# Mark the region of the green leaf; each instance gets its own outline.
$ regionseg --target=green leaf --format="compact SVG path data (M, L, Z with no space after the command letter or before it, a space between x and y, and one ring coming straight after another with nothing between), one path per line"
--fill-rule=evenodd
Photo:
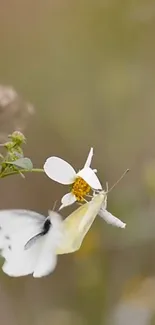
M32 170L33 169L33 165L31 160L28 158L21 158L19 159L18 159L12 162L8 162L6 163L11 164L20 168L28 170Z

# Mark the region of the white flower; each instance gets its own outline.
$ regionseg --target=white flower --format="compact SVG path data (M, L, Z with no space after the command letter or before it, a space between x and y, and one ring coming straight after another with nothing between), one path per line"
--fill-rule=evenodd
M93 148L91 148L84 166L77 174L73 167L68 163L62 159L57 157L51 157L47 159L44 165L44 170L48 177L57 182L66 185L71 185L71 191L63 196L61 200L62 206L61 204L60 210L64 207L72 204L77 201L83 201L84 197L89 193L91 189L94 191L94 195L96 195L94 190L100 190L100 194L96 194L98 195L103 194L104 199L102 204L99 209L97 214L109 224L122 228L125 228L126 224L114 216L106 210L107 204L107 199L108 189L104 192L99 180L95 174L96 170L94 170L90 167L93 155ZM127 171L126 171L117 182L120 181ZM89 204L92 200L88 204Z
M61 209L66 206L70 205L77 201L83 201L85 196L89 193L91 189L96 190L102 190L102 187L98 178L95 174L96 170L94 170L90 167L93 155L93 148L91 148L84 166L80 171L76 173L74 169L69 163L58 157L51 157L47 159L44 165L44 170L48 177L57 182L66 185L71 185L71 191L63 196L61 200L62 205L61 205L60 209Z

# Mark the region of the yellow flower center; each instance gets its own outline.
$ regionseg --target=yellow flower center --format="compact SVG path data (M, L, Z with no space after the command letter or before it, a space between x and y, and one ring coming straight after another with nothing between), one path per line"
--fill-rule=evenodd
M72 188L71 192L76 196L77 201L84 201L84 196L90 192L91 188L81 177L77 177L76 180L73 185Z

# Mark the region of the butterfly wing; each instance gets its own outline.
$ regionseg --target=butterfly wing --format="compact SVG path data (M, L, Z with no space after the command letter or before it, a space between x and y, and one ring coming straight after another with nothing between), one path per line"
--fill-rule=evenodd
M39 250L39 242L38 244L33 246L28 250L25 251L24 248L14 249L14 252L11 253L6 250L4 252L3 256L5 257L5 261L2 268L5 273L10 276L15 277L24 276L33 273L35 268L40 251Z
M0 246L1 254L5 259L5 261L2 268L5 273L11 276L20 276L27 275L33 273L36 264L39 256L43 238L39 240L27 250L25 250L25 244L34 236L42 230L42 227L45 220L44 216L32 211L22 210L0 210Z
M65 234L61 243L61 245L59 245L57 249L57 255L71 253L76 251L80 248L83 241L85 237L96 217L99 211L101 206L106 198L106 196L102 191L101 193L95 196L90 202L86 203L72 213L65 219L63 223L64 229Z
M49 217L47 218L51 221L51 226L48 232L43 238L43 242L41 246L39 257L36 264L33 275L35 277L40 277L45 276L49 274L54 270L57 263L57 261L56 250L60 243L61 243L64 236L64 230L61 215L53 211L51 211Z
M49 275L55 269L57 262L57 257L55 253L55 247L50 246L50 250L48 243L44 243L44 246L39 255L39 257L37 260L34 268L33 277L37 278Z

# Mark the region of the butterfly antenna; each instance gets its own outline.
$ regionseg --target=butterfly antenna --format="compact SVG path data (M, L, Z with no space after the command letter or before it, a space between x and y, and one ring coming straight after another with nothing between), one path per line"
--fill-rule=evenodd
M110 190L113 190L124 177L129 171L129 169L127 169L116 182L117 183L114 183L112 187L106 192L108 193L112 191ZM106 189L107 187L107 182L106 184Z
M108 193L108 187L109 189L108 185L108 182L106 182L106 193Z
M53 207L53 211L57 210L56 209L56 206L58 201L57 199L54 203Z

